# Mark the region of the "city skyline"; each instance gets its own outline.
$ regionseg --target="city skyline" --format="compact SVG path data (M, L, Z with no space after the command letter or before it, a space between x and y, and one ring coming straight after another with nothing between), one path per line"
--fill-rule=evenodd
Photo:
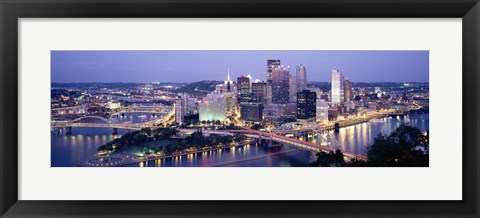
M352 82L428 82L429 74L429 51L424 51L51 51L51 62L52 82L63 83L88 83L92 82L107 83L119 82L138 83L165 82L192 82L204 80L223 80L228 68L232 78L250 74L254 79L267 80L267 59L279 60L284 67L290 66L292 72L300 65L304 65L308 74L308 81L329 82L332 69L338 69Z
M117 166L144 167L186 166L203 167L231 166L240 167L324 167L417 166L428 167L429 83L417 80L428 80L428 51L276 51L273 56L271 51L93 51L52 52L52 77L54 82L60 80L74 80L71 84L52 83L51 104L52 166L111 167ZM78 143L89 149L82 155L75 151ZM319 82L306 84L316 78L331 83L327 85ZM257 68L258 73L235 70ZM92 77L105 83L87 83ZM352 83L357 78L371 83ZM178 73L173 69L184 69Z

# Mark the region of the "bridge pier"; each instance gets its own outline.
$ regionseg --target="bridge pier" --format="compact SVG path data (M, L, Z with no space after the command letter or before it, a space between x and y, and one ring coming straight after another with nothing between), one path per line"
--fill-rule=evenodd
M66 129L66 133L67 135L71 135L72 133L72 129L74 128L70 127L67 127Z
M334 129L335 133L339 133L340 128L340 124L339 123L335 123L334 125Z
M118 134L118 128L113 128L112 130L112 134Z

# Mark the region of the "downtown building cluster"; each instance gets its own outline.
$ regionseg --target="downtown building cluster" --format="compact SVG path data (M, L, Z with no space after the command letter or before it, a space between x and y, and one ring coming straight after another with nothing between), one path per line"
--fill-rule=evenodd
M185 116L190 115L197 111L199 115L199 121L215 121L235 123L236 122L241 122L245 124L253 124L257 123L267 125L276 125L289 118L294 119L301 119L322 122L328 121L328 103L324 99L320 99L321 91L315 89L311 90L307 88L307 70L305 66L301 64L297 66L295 75L292 75L290 67L282 67L280 60L267 60L267 81L255 80L249 75L237 77L236 82L232 81L228 70L226 79L223 83L216 85L215 90L205 96L200 100L190 97L184 93L179 94L175 102L176 108L176 122L182 123ZM197 105L192 103L197 101Z
M331 69L331 86L329 91L324 92L319 88L307 86L307 67L301 64L295 68L295 74L291 73L291 68L282 66L280 60L267 60L266 73L267 81L255 80L249 75L236 77L236 82L232 81L229 70L224 82L215 86L215 90L198 100L183 94L176 99L177 122L182 124L184 115L189 115L198 110L199 121L219 121L223 123L261 124L267 126L276 126L288 120L296 120L312 122L319 124L324 124L332 120L342 119L351 115L360 115L372 111L390 108L392 100L396 103L403 98L377 100L386 94L377 87L369 93L364 89L354 90L350 81L337 69ZM197 102L197 105L193 104L188 102Z

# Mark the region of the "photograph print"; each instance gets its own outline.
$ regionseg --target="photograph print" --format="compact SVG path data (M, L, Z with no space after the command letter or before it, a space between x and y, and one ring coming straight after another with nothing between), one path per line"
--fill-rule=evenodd
M60 50L51 52L51 122L51 167L429 167L429 51L374 50L370 51L300 50L181 50L130 51L116 50L101 51Z

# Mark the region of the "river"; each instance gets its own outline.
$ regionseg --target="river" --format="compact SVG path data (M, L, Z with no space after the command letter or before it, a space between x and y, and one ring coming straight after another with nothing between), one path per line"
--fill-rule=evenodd
M269 147L265 145L252 144L241 147L231 148L227 148L215 151L154 161L150 161L145 163L133 164L128 166L155 167L175 166L182 167L205 167L210 166L233 167L298 167L307 166L313 156L312 152L297 149L290 146L283 145L278 147ZM98 146L102 145L116 138L120 137L125 132L120 129L117 135L113 135L111 129L99 128L74 128L71 135L66 135L62 133L51 133L51 142L52 167L74 167L86 160L96 153ZM375 137L379 134L389 134L404 122L423 131L429 130L429 117L427 113L422 115L410 115L402 117L387 117L365 123L354 125L340 129L339 133L329 132L333 137L341 143L342 149L359 154L365 154L365 150L367 146L372 144ZM129 113L117 122L144 122L155 118L147 114L133 113Z

